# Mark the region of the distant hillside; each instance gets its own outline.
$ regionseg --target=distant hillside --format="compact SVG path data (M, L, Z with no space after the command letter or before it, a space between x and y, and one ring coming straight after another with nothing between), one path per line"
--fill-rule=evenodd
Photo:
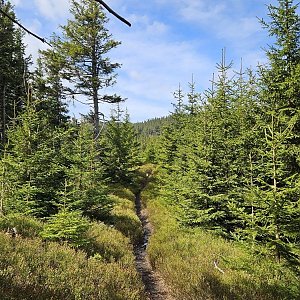
M167 125L170 121L170 117L168 115L167 117L163 117L151 119L147 120L148 121L138 122L133 124L139 135L140 136L155 136L160 135L161 132L163 127Z

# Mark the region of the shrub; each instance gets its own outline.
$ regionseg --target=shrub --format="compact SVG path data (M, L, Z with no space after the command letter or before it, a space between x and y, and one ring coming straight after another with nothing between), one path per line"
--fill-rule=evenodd
M111 195L113 195L123 199L127 199L133 202L135 201L135 196L133 192L131 190L120 185L116 185L116 184L112 186L111 185L110 191L111 189Z
M117 230L121 232L127 237L129 237L132 243L135 244L141 238L142 234L142 225L135 211L135 205L133 201L113 195L110 196L114 199L115 205L112 211L111 216L112 214L111 222Z
M88 254L104 261L111 262L119 262L124 265L126 264L134 266L134 258L132 252L132 247L129 238L125 237L122 233L115 229L102 223L92 223L87 233L87 236L90 242L84 249Z

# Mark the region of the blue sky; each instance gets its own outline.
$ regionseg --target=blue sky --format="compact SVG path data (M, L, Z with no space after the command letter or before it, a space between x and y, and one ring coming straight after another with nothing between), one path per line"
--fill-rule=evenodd
M271 42L266 31L262 29L257 17L267 19L267 5L278 3L274 0L147 0L106 0L107 4L133 24L131 28L122 23L111 15L108 27L114 38L123 43L110 54L111 60L123 64L118 73L117 83L111 90L103 91L116 93L127 99L123 106L127 107L132 121L141 121L155 117L165 116L172 110L173 94L180 83L184 91L188 91L188 84L193 75L197 90L201 92L209 87L212 74L215 70L216 64L220 61L222 48L226 47L227 61L233 60L235 69L239 69L241 57L245 67L255 67L259 62L263 63L266 59L262 48ZM16 14L19 20L32 31L44 37L49 38L53 32L59 32L58 26L65 24L68 17L69 0L10 0L15 6ZM24 41L28 45L27 53L32 55L35 60L39 49L44 49L48 47L27 34ZM69 108L76 116L80 112L85 113L90 109L86 105L78 104ZM110 106L102 106L105 113L109 115Z

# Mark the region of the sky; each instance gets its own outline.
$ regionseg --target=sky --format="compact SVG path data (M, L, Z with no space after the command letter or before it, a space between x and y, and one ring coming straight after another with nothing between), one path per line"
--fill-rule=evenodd
M103 91L103 93L115 93L128 100L121 106L128 109L131 121L135 122L168 115L173 109L172 105L174 101L173 92L178 89L179 84L185 93L189 92L188 84L193 78L198 92L202 92L209 87L212 74L216 72L216 65L221 59L222 48L226 48L226 59L228 63L233 61L233 68L239 71L242 58L244 68L249 67L255 68L258 63L264 63L266 59L264 50L271 41L266 31L261 27L258 18L267 19L268 10L267 5L278 3L274 0L135 0L105 0L107 4L131 23L133 27L129 27L108 13L109 21L107 27L115 40L121 41L121 45L111 51L109 55L112 61L121 63L122 67L118 71L117 82L113 88ZM15 8L16 15L21 23L36 34L49 39L54 32L59 34L59 25L64 25L69 17L69 0L11 0ZM38 49L46 49L48 46L27 34L24 41L27 46L27 54L31 54L34 61L38 55ZM86 105L78 103L69 107L71 115L77 116L81 113L86 113L91 109ZM111 105L102 105L100 109L109 117Z

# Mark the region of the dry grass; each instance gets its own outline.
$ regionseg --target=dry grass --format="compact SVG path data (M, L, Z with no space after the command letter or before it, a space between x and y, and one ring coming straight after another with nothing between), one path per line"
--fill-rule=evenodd
M112 215L112 223L114 227L125 235L125 236L130 238L133 245L141 238L142 232L142 225L135 211L134 195L129 191L125 189L125 192L121 192L117 195L111 195L115 205L111 213ZM124 198L125 194L127 198Z

